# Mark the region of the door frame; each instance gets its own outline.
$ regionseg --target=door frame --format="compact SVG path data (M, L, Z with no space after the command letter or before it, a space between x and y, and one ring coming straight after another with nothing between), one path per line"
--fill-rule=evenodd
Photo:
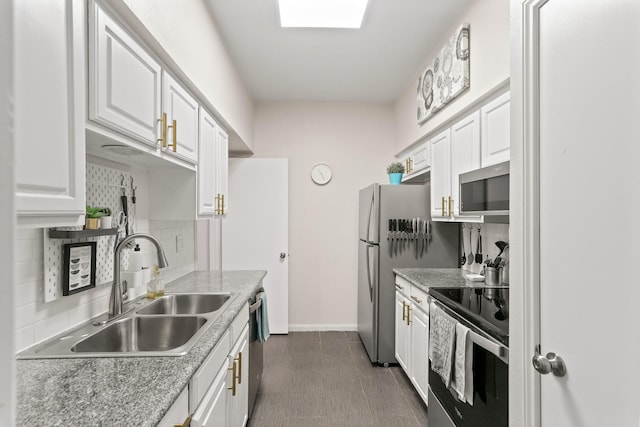
M14 43L13 30L14 2L9 1L0 3L0 55L10 60L0 62L0 131L0 199L4 201L0 206L0 236L6 236L0 249L0 269L3 282L3 297L0 301L0 338L4 343L0 352L0 380L3 385L0 395L0 425L13 425L15 421L15 404L16 400L15 385L15 330L14 315L15 311L14 294L15 290L14 259L15 234L16 226L15 203L15 179L14 168L15 144L13 132L13 70L14 64L13 47Z
M540 341L540 168L539 109L539 16L541 8L550 0L511 0L511 110L510 227L511 266L510 271L511 282L510 297L511 314L510 323L509 426L528 426L539 427L541 422L540 387L540 376L533 368L531 360Z

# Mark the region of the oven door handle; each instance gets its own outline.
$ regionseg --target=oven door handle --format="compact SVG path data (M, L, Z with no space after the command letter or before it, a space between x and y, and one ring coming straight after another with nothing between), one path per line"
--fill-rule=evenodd
M488 351L503 361L508 364L508 357L509 353L508 348L500 344L486 338L473 331L470 328L468 337L471 341L487 351Z
M465 322L461 322L460 317L452 312L449 308L438 302L438 304L433 296L431 299L431 303L438 307L450 316L457 322L459 322L466 326L469 330L468 334L468 338L474 343L485 350L493 354L508 365L508 361L509 351L507 347L496 341L485 337L474 331L469 324L465 324Z

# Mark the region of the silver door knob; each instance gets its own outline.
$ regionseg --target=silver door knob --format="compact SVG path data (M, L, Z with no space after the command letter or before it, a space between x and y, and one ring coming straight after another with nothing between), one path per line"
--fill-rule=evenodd
M280 254L280 259L284 259L286 257L286 253L282 252Z
M546 374L553 373L554 376L563 377L566 373L566 366L563 359L558 355L556 353L550 352L545 356L540 353L538 349L536 349L536 353L533 358L532 361L534 368L538 372L542 374Z

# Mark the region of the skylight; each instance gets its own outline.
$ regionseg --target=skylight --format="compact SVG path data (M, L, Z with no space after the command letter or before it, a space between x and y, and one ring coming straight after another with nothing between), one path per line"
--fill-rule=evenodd
M279 6L281 27L312 28L359 28L361 27L368 0L278 0Z

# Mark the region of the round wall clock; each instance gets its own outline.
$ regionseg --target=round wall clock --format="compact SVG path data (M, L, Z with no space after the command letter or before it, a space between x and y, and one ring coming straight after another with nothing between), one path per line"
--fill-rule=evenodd
M323 163L318 163L313 166L311 170L311 177L314 182L319 185L325 185L330 181L332 176L332 172L330 168L327 164Z

